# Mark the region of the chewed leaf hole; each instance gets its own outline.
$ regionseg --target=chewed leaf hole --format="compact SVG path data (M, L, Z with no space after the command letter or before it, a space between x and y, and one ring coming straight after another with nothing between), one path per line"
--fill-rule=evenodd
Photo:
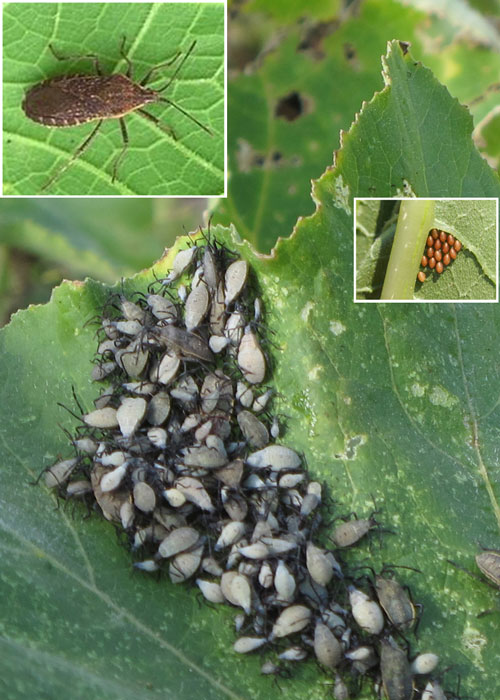
M293 91L279 100L276 106L275 113L276 117L280 117L288 121L293 121L300 117L305 111L306 107L306 103L304 99L297 91Z
M303 158L296 154L290 156L286 156L278 150L267 152L255 150L249 142L243 139L238 139L238 149L236 153L237 164L239 172L246 173L250 172L256 169L271 170L275 170L281 168L300 167L303 162Z

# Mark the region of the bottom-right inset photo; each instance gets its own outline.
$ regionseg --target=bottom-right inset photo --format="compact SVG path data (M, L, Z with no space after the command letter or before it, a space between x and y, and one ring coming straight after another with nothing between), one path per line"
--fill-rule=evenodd
M495 198L453 199L400 199L356 198L355 203L354 234L354 301L359 302L440 302L455 301L498 302L498 202Z

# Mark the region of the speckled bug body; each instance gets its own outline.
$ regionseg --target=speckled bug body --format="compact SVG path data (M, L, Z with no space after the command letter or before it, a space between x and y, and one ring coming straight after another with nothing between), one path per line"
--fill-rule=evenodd
M390 637L381 641L380 661L382 681L384 692L387 700L410 700L413 696L413 683L412 676L408 660L405 652Z
M23 110L28 118L47 127L70 127L97 120L95 128L76 150L67 163L55 172L41 189L46 190L89 146L105 119L119 119L123 144L122 149L114 161L112 173L112 183L116 178L118 166L123 158L128 147L128 134L124 118L129 113L136 112L176 139L173 129L143 109L145 105L159 102L169 104L186 116L211 135L211 131L189 113L161 94L168 88L195 47L197 41L194 41L165 85L156 90L146 87L154 72L175 62L179 56L179 52L170 60L159 64L150 69L141 82L137 83L132 80L132 64L124 52L125 37L122 38L120 52L127 65L126 74L103 75L98 57L92 54L81 56L60 57L49 43L49 49L57 60L89 59L93 62L97 75L74 75L57 77L46 80L34 86L26 93L22 105Z
M125 75L118 74L107 76L96 76L76 75L50 79L36 85L26 93L22 108L30 119L46 126L64 127L77 125L98 119L109 118L119 118L132 111L147 104L159 101L158 93L133 82Z
M500 551L494 550L486 550L476 556L476 563L478 567L485 576L497 586L500 587Z
M417 618L415 607L410 598L401 585L395 580L377 575L375 578L375 589L380 603L388 618L397 630L408 630L413 626Z

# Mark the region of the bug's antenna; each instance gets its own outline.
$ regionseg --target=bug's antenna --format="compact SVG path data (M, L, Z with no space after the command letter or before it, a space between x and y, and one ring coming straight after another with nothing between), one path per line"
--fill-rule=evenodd
M199 126L211 136L213 136L213 132L194 117L182 108L172 101L163 97L159 97L158 101L166 103L172 106L179 111L189 118Z
M155 92L162 92L167 89L178 74L183 65L189 56L192 52L197 42L195 39L182 59L180 63L177 67L173 74L165 85L157 90Z
M170 85L178 74L186 60L187 60L196 45L197 41L195 39L177 67L173 74L164 86L154 91L160 93L166 90ZM163 97L158 98L159 101L169 104L189 118L210 135L212 136L213 132L190 114L172 101Z

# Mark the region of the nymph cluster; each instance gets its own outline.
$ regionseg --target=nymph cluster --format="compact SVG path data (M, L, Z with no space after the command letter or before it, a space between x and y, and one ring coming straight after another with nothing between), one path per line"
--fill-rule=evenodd
M269 411L272 390L263 383L271 374L261 307L247 263L214 240L204 240L176 254L170 273L143 294L110 297L99 320L99 344L92 379L105 385L91 412L83 413L73 443L77 454L46 469L45 483L65 498L84 498L124 532L137 568L149 572L166 570L173 584L194 580L207 601L237 608L235 653L268 650L271 654L262 667L262 673L285 673L298 662L312 655L331 676L336 700L351 697L362 678L368 677L381 686L389 700L409 700L419 682L423 700L446 698L437 681L428 680L438 661L434 654L422 654L411 661L403 635L416 625L416 610L407 592L389 574L360 579L342 561L342 550L353 546L378 524L373 518L348 520L334 527L328 547L318 541L323 496L321 483L309 479L301 454L279 441L279 425Z

